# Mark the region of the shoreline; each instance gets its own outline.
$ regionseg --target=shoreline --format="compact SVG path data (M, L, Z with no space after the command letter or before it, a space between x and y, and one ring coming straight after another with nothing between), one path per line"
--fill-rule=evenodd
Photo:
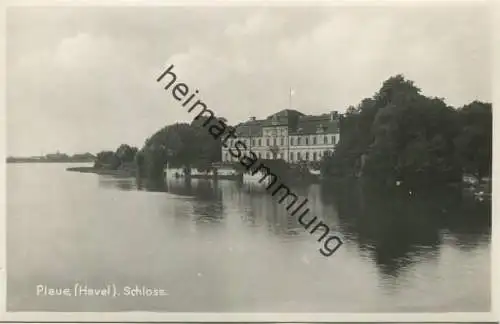
M10 160L12 161L6 161L6 164L16 164L35 163L92 163L95 161L93 160L89 160L77 161L79 160L72 161L68 161L60 160L62 161L48 160L20 160L14 161Z
M69 167L71 168L66 168L66 171L85 173L90 173L102 175L109 175L120 176L135 177L136 175L136 170L118 170L100 169L92 167Z

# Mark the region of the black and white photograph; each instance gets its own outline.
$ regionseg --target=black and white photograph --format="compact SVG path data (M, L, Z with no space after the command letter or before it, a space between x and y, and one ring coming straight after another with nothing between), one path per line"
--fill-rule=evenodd
M14 314L107 313L140 312L149 313L292 314L411 314L488 313L492 312L492 172L493 136L492 3L487 1L405 2L251 2L219 1L159 3L115 1L110 5L51 1L49 5L9 5L5 11L5 236L5 312Z

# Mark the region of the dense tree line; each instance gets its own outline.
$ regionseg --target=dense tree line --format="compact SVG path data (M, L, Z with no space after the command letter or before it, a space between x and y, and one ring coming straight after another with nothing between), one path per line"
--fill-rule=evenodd
M419 88L401 75L396 75L383 82L381 89L371 97L365 99L356 107L349 107L341 120L340 129L341 133L340 140L334 154L325 156L321 164L322 174L328 177L351 176L368 178L393 183L398 180L410 185L423 185L459 181L464 173L470 173L479 178L491 175L492 143L492 108L490 103L475 101L457 109L448 105L440 98L423 96ZM171 167L204 170L210 169L212 163L221 161L221 137L214 139L208 131L209 126L218 122L214 117L206 126L207 118L199 118L190 123L178 123L164 127L147 139L144 145L134 157L141 176L152 177L160 177L167 162ZM123 161L118 152L101 152L108 165L115 167Z
M88 152L84 153L79 153L72 155L70 159L76 161L85 161L85 162L89 161L93 161L96 157L92 154Z
M7 163L11 163L22 162L24 163L33 162L39 163L40 162L90 162L94 161L96 157L92 154L88 152L84 153L77 153L71 156L65 153L60 153L58 152L54 154L48 154L44 156L34 157L7 157Z
M217 122L216 117L209 120L205 117L201 117L193 120L190 124L186 123L178 123L164 127L147 139L142 149L138 152L136 161L138 166L140 175L151 178L162 175L164 167L168 163L169 167L182 168L189 170L195 168L201 171L211 169L212 163L221 161L221 140L222 136L218 139L214 139L208 131L209 127ZM221 121L226 121L222 117Z
M401 74L387 79L379 90L373 97L364 99L357 107L349 107L341 120L340 127L341 134L339 143L333 155L325 157L322 163L322 173L328 177L349 176L359 176L391 183L398 180L413 186L459 181L464 173L470 173L479 178L491 175L492 145L492 104L476 101L457 109L449 106L442 99L424 96L412 81L406 80Z
M107 169L115 170L120 169L130 169L135 168L135 162L136 156L138 149L127 144L123 144L118 147L116 151L102 151L98 153L95 159L94 164L94 168Z

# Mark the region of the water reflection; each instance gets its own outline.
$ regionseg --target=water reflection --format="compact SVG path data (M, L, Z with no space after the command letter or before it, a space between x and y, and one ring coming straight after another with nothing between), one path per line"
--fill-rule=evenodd
M146 179L136 178L135 180L137 189L140 190L154 192L163 192L167 191L167 187L165 181L162 179Z
M115 189L117 188L121 190L127 191L136 190L138 189L138 185L137 181L133 178L127 177L120 177L104 175L98 175L98 185L103 188L110 189Z
M62 165L46 164L42 165L9 165L7 219L8 309L14 311L115 311L224 312L465 312L490 311L491 300L490 223L491 207L483 203L479 204L452 191L430 193L426 196L384 191L353 183L301 186L290 188L298 195L308 199L308 208L346 242L330 257L321 256L317 234L311 235L267 192L228 181L151 181L67 172ZM94 288L113 281L118 286L141 285L168 289L169 296L162 298L66 298L53 296L44 298L35 294L35 285L44 284L54 287L71 287L75 281L86 282Z
M336 206L343 233L347 233L350 240L355 241L358 248L369 254L383 275L396 277L413 263L437 258L444 240L450 241L450 237L454 239L453 245L461 249L470 249L488 240L491 226L491 205L464 198L459 190L433 191L418 194L399 191L391 192L354 182L340 182L322 187L321 196L323 204Z
M479 203L463 197L458 190L435 191L418 194L399 191L391 192L355 182L340 182L331 184L302 186L290 188L299 196L307 197L311 214L317 216L335 232L339 232L346 246L353 246L376 265L382 278L396 278L415 264L438 259L443 245L448 244L460 250L469 251L489 242L491 223L491 205L487 203ZM264 227L277 238L288 240L316 240L313 236L303 230L296 217L290 216L284 205L278 204L277 199L261 188L253 186L243 185L230 181L222 181L173 179L154 181L139 180L134 184L134 179L116 179L102 178L99 183L105 187L114 186L121 190L141 190L163 192L190 198L190 209L181 214L189 213L197 224L212 223L224 224L225 218L238 216L242 224L250 228Z

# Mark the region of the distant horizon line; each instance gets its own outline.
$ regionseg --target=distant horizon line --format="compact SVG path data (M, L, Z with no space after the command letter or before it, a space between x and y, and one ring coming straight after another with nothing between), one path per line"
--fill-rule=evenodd
M83 152L69 153L57 151L54 153L49 153L38 155L19 155L7 154L6 157L9 158L29 158L46 157L49 155L66 155L71 157L72 156L77 155L81 155L89 153L89 154L96 155L92 152L89 151Z
M446 102L448 98L436 96L432 96L423 94L425 96L433 98L439 98L443 100L447 105L452 107L455 109L460 109L460 108L476 101L479 102L492 103L492 99L488 100L477 98L473 99L467 103L460 105L454 105ZM8 155L6 151L5 158L29 158L40 157L44 156L48 154L57 154L57 149L49 150L56 153L48 153L44 154L42 149L42 153L37 155L29 154L9 154ZM239 121L234 121L230 123L237 125L248 122L250 117L254 117L258 120L265 120L268 116L263 118L259 116L253 115L251 113L244 119L239 119ZM302 113L307 116L317 116L330 113L329 112L323 113L318 114L320 115L314 115L314 113L309 111L305 112L301 111L300 108L294 107L290 108L286 108L275 111L278 112L284 110L294 110ZM112 150L109 145L108 148L101 148L94 151L80 151L71 153L71 155L80 154L90 153L94 155L102 151ZM179 123L183 123L190 124L191 121L189 117L184 119L175 121L169 123L165 123L161 128L166 126L175 124ZM339 114L344 115L349 106L342 110L336 110ZM140 148L143 144L147 137L142 141L144 142L136 147ZM133 146L135 144L130 143L125 143L127 144ZM225 117L227 121L229 124L229 120ZM61 154L70 154L64 152ZM352 106L356 107L358 104Z

